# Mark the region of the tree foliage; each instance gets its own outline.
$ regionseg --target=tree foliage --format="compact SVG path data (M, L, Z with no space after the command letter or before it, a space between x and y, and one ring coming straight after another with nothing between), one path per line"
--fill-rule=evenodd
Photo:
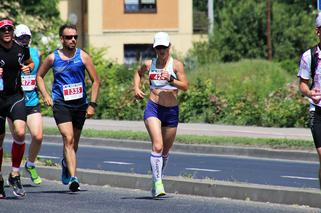
M59 11L57 8L58 2L59 4L59 0L19 0L20 5L24 8L25 12L30 15L37 15L46 20L50 20L52 21L58 17L59 17Z
M200 46L200 44L195 44L196 49L191 56L199 58L202 53L198 52L197 48L204 52L205 47L209 48L205 52L209 55L217 56L209 61L204 58L198 61L202 64L214 61L220 61L224 62L235 61L245 58L267 58L267 50L266 46L267 42L266 31L267 26L266 15L266 0L249 0L245 1L233 0L226 1L216 0L214 7L214 31L207 45ZM317 41L314 31L314 21L316 10L316 1L300 0L273 0L271 3L271 25L273 60L280 61L288 61L297 62L300 55L303 51L314 45ZM206 10L205 4L208 0L203 0L193 4L201 10Z
M2 0L0 6L0 18L8 18L12 20L17 24L25 24L29 27L32 32L32 46L37 46L45 55L47 54L59 46L58 29L59 25L62 23L59 15L58 4L59 0L20 0L16 1L12 0Z

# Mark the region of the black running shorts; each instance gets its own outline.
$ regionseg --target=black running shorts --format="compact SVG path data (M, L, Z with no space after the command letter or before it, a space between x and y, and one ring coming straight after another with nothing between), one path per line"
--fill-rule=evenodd
M83 128L84 123L86 119L86 109L84 108L80 109L74 108L69 107L61 104L55 103L53 107L53 114L57 125L62 124L60 123L72 122L74 128L76 128L80 130Z
M41 112L39 103L38 105L34 106L26 106L26 108L27 116L31 114L38 113L40 113Z
M5 132L5 125L6 117L8 117L13 121L17 120L21 120L26 121L26 117L27 117L25 104L24 97L22 94L14 94L16 95L6 96L0 96L0 134L4 134Z
M315 111L310 111L310 126L314 142L316 148L320 148L321 146L321 108L316 106L315 109Z

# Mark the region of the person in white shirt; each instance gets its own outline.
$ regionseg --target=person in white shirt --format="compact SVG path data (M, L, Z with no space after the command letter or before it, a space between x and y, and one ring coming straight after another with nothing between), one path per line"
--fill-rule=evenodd
M321 68L320 64L321 54L320 46L321 38L321 13L319 13L316 18L315 23L315 29L319 42L316 46L304 52L302 55L300 62L299 70L297 75L299 79L299 88L302 94L309 99L310 107L309 105L310 119L310 126L314 142L319 158L321 164L321 100ZM319 169L319 178L320 190L321 188L321 166ZM311 80L311 83L308 82Z

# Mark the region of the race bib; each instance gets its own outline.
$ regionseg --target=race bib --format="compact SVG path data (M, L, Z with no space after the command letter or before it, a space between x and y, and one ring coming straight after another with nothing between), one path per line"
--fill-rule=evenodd
M153 85L157 87L163 86L168 84L168 81L164 79L161 75L161 69L154 69L156 70L151 70L151 72L149 74L149 78L152 84Z
M63 92L64 100L66 101L79 99L83 97L83 88L82 83L74 83L76 84L72 84L64 85L63 88Z
M35 89L36 83L36 75L25 75L21 76L21 82L23 91L31 91Z

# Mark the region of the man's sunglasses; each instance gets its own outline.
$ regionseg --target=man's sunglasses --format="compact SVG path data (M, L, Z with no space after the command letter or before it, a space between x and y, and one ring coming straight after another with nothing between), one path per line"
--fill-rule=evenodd
M167 49L168 47L167 46L159 45L154 48L158 50L164 49Z
M7 31L11 32L15 29L11 26L7 26L9 25L5 26L0 28L0 32L7 32Z
M66 40L71 40L73 37L76 41L78 39L78 35L63 35L63 38Z

